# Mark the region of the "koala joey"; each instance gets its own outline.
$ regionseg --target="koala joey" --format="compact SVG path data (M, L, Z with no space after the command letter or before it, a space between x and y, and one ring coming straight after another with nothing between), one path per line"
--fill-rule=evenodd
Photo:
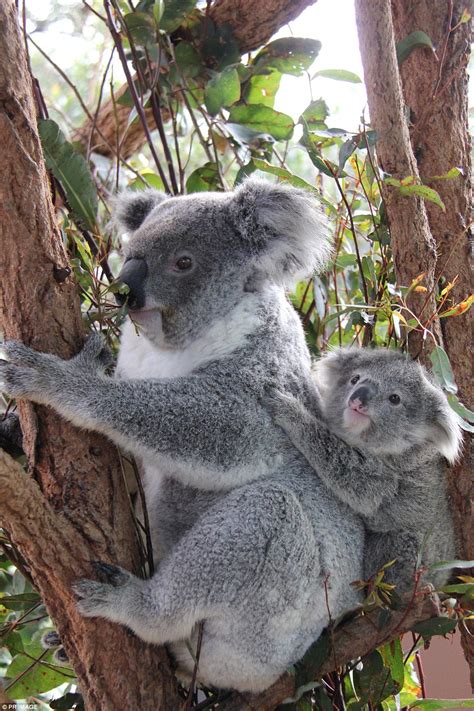
M455 462L461 443L461 432L457 417L451 409L441 389L433 384L423 367L400 353L383 349L365 349L350 348L334 351L319 360L315 369L315 380L319 392L314 393L313 413L308 412L300 400L288 394L273 392L267 403L276 421L309 461L319 477L335 495L363 518L367 531L364 558L365 578L370 578L386 563L396 558L396 563L385 571L385 577L402 589L413 586L415 566L420 552L424 566L440 560L452 560L455 556L455 540L446 489L446 464ZM441 584L448 575L444 572L434 576L434 582ZM319 406L321 414L313 414Z
M100 338L92 336L78 355L68 362L12 342L6 346L9 361L0 364L0 376L9 395L47 404L78 426L101 431L140 460L157 570L147 581L108 563L96 565L98 580L80 580L75 586L81 613L126 625L146 641L157 644L170 643L183 673L191 673L195 663L189 649L196 645L198 622L204 622L198 677L205 685L256 691L269 687L287 667L298 660L332 618L358 602L358 595L349 583L361 576L364 529L359 517L317 478L308 462L274 423L260 400L271 385L302 396L311 382L310 359L299 319L287 301L283 287L303 272L322 266L330 251L323 217L313 196L297 189L251 179L230 194L201 193L173 199L155 191L127 193L117 198L115 211L118 227L131 234L121 278L129 287L130 319L123 330L115 378L104 375L107 356Z

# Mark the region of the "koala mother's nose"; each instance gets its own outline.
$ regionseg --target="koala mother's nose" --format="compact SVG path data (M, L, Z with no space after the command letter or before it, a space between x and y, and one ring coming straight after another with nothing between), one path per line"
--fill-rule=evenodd
M366 410L369 402L372 397L375 393L374 389L369 385L362 385L355 389L351 394L349 398L349 404L352 409L361 410Z
M118 305L121 306L127 303L130 308L137 309L142 308L145 304L145 299L144 284L148 269L145 259L133 258L127 260L124 264L120 273L117 278L117 281L124 283L130 288L128 294L115 293L115 298Z

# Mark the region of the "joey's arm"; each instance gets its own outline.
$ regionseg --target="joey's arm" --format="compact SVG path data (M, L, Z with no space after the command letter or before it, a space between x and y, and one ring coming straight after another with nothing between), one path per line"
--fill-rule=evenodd
M274 420L286 433L292 442L306 458L326 485L343 501L358 513L365 516L374 514L385 501L389 502L396 493L398 484L395 473L382 462L374 457L366 457L356 449L348 445L330 431L322 420L318 419L308 412L297 399L291 396L275 391L265 403L270 411Z

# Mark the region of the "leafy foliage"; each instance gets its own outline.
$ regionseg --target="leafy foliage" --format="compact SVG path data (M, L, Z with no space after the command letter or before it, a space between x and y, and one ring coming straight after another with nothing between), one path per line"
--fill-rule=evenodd
M298 120L273 108L283 75L301 76L311 70L321 48L319 40L295 37L278 38L248 57L243 57L228 25L217 27L196 0L142 0L134 5L117 0L105 0L106 14L69 10L78 29L85 23L102 47L113 48L129 78L127 90L113 100L114 113L123 106L129 112L125 134L136 121L142 122L144 145L131 156L122 156L120 148L124 135L118 135L115 159L108 159L93 152L93 146L69 143L59 125L44 115L38 124L47 166L53 176L57 204L66 203L60 214L61 228L80 291L84 319L88 328L104 329L114 348L125 311L115 305L113 276L120 267L119 242L109 231L109 198L118 188L129 187L138 191L151 186L173 194L230 189L253 172L306 189L320 200L332 222L335 255L325 271L297 285L289 298L301 316L310 349L316 355L331 346L353 344L405 348L409 333L415 329L433 341L430 325L435 317L449 318L465 314L474 300L470 295L456 305L449 296L453 285L445 284L437 295L437 314L425 313L416 318L406 301L412 291L427 292L424 273L408 285L397 282L383 197L387 185L410 199L428 200L444 210L439 194L431 186L415 184L412 175L400 179L384 175L377 164L375 132L363 122L356 133L333 125L325 98L312 96ZM456 601L449 615L418 624L413 651L405 657L398 639L321 682L310 677L328 651L328 637L323 635L308 657L294 669L300 694L293 707L333 709L342 697L350 709L417 707L433 709L473 704L420 699L421 689L414 671L415 656L423 640L451 632L472 606L474 580L464 580L443 590ZM21 572L22 562L6 537L0 567L2 653L0 659L6 691L12 699L34 697L46 706L54 688L51 709L83 708L71 668L56 665L51 652L42 649L38 638L51 624L36 592ZM432 352L433 372L468 429L473 427L474 415L460 402L449 359L439 343ZM71 87L59 97L47 70L45 74L46 98L60 100L61 112L77 121L81 111ZM390 614L391 586L384 584L383 571L366 604L380 606L382 623ZM433 49L429 36L416 31L397 45L400 64L416 48ZM358 84L360 78L348 70L335 68L315 71L311 79L325 78ZM96 100L102 100L114 59L95 88ZM457 180L463 171L454 165L445 174L429 180ZM84 95L90 91L83 77L77 78ZM92 117L98 111L89 100L88 111ZM41 69L37 55L33 66Z

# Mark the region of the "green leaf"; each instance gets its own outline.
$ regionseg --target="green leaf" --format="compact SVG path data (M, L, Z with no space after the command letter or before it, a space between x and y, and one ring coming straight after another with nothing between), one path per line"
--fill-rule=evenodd
M347 70L339 69L327 69L325 70L321 70L315 73L312 78L313 79L320 77L331 79L339 81L343 81L353 83L362 83L361 78L356 74Z
M467 420L472 423L474 423L474 412L470 410L462 404L456 396L452 394L448 394L448 401L453 410L463 418Z
M281 167L272 165L266 161L254 158L253 163L256 169L275 175L294 186L305 189L311 192L317 192L315 187L312 186L301 178L293 174L289 171Z
M126 14L123 18L128 31L134 43L139 46L155 45L157 42L156 34L157 30L153 17L145 12L136 11Z
M62 186L66 194L74 219L90 231L96 231L97 197L97 192L85 158L75 151L73 147L65 138L58 125L50 119L39 119L38 128L47 167Z
M176 63L184 76L193 77L198 75L202 70L202 64L199 55L192 45L183 41L177 44L174 51Z
M448 392L453 394L457 394L457 386L454 379L454 375L447 355L443 348L437 345L430 354L430 358L432 365L433 372L440 385Z
M470 593L474 594L474 583L459 583L457 584L447 585L437 590L440 592L447 593L445 594L454 593L463 594Z
M153 4L152 11L154 19L157 25L159 26L162 17L165 9L164 1L162 0L156 0Z
M392 679L402 688L404 683L404 675L405 671L404 666L404 657L401 645L401 640L398 638L383 646L380 651L381 652L385 667L389 668Z
M238 72L235 67L228 67L221 72L215 75L207 84L205 90L205 104L210 114L214 116L224 107L228 107L240 99L240 84Z
M355 266L357 263L357 258L355 254L349 253L351 254L339 254L335 260L335 264L336 268L345 269L348 267Z
M255 68L260 72L265 69L269 69L276 70L282 73L291 74L297 76L301 75L303 71L307 70L315 60L321 48L321 42L313 39L296 38L283 38L277 39L265 46L255 58L254 63Z
M279 72L275 71L267 74L259 74L251 77L247 84L244 97L246 104L258 104L273 107L276 94L279 88L282 74Z
M37 593L31 592L13 595L4 595L0 597L0 604L9 609L18 610L23 609L26 607L31 607L37 603L42 602L40 597Z
M222 189L220 185L217 164L212 162L209 162L194 171L187 180L186 185L186 192L189 193L209 191L213 191Z
M346 162L351 155L353 154L357 147L357 143L354 139L354 136L343 143L339 151L339 166L338 174L341 175Z
M401 185L400 190L401 194L406 196L415 195L422 197L424 199L434 203L441 208L444 213L445 209L445 206L439 195L437 191L425 185L416 185Z
M454 630L458 623L458 619L452 619L445 617L435 617L418 623L413 626L412 631L423 636L424 639L439 635L444 635Z
M239 105L235 106L231 109L228 121L232 123L242 124L259 133L267 133L277 140L288 140L292 136L294 128L294 121L287 115L276 111L270 107L260 104L251 104L249 105Z
M454 699L450 700L442 699L421 699L410 705L410 709L417 708L422 708L428 711L442 711L448 708L474 708L474 699Z
M464 174L463 168L457 167L453 167L443 175L439 175L431 176L429 180L451 180L456 178Z
M196 3L196 0L165 0L165 6L164 11L161 17L160 28L166 32L171 33L179 27L188 13L193 9Z
M134 190L143 190L149 188L153 188L160 191L164 192L164 186L162 180L159 175L149 170L144 170L140 172L140 177L136 177L128 186L129 189Z
M430 565L429 568L430 571L434 571L449 570L453 568L465 569L474 568L474 560L452 560L450 561L442 561Z
M398 63L402 64L415 48L422 47L428 48L434 51L434 47L430 37L424 31L415 31L404 38L404 39L397 43L396 50Z
M329 113L329 109L325 101L321 98L311 102L301 115L298 122L302 124L309 130L315 130L315 127L325 128L325 121Z
M394 681L390 674L390 670L384 665L382 656L377 650L362 658L362 670L355 669L353 673L354 683L355 689L360 701L368 703L377 704L389 696L400 691L402 685Z

